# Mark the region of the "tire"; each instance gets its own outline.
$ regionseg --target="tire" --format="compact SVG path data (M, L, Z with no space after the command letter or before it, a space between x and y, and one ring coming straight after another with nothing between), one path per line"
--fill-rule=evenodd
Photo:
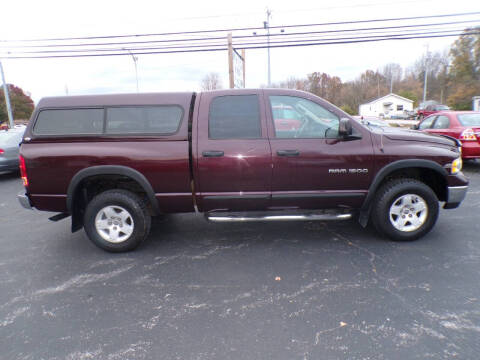
M103 192L94 197L87 205L84 218L84 227L88 237L93 243L104 250L111 252L124 252L134 250L148 236L151 224L151 218L148 212L145 201L141 199L134 193L124 190L115 189Z
M413 241L427 234L433 227L437 220L439 212L438 198L431 188L424 183L415 179L406 178L392 180L383 185L378 192L375 198L372 211L372 221L374 226L379 233L395 241Z

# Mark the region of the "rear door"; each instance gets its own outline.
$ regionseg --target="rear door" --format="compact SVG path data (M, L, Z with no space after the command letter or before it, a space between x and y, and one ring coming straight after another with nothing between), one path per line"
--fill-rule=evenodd
M449 117L445 115L440 115L435 117L435 120L428 131L430 133L440 135L448 135L452 137L453 133L451 129L451 123Z
M265 90L270 141L272 149L273 168L272 183L272 208L292 208L315 209L328 208L340 206L357 207L362 204L370 183L373 167L373 150L370 133L360 125L351 120L355 132L360 138L349 141L343 141L338 138L338 126L342 113L332 105L310 94L283 90ZM284 127L278 117L283 115L277 109L288 109L291 117L295 114L299 118L289 119L292 125ZM300 126L292 126L298 122Z
M196 165L195 186L197 203L201 211L224 210L234 211L267 209L270 203L272 164L270 145L268 140L265 119L265 107L261 94L261 90L238 90L234 92L228 90L202 93L200 98L196 124L197 130L197 141L193 143L195 153L194 160Z

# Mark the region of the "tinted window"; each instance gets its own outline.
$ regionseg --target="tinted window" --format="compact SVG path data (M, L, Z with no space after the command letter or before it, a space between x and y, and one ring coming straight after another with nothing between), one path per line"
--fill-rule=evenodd
M461 114L457 115L457 117L460 123L464 126L480 126L480 113L473 113L469 114Z
M419 124L419 129L421 130L430 128L434 119L437 117L433 116L431 117L427 117L424 121Z
M221 96L214 99L210 104L209 123L209 138L214 139L252 139L261 137L261 130L259 104L257 95L234 95L230 96Z
M106 134L112 134L150 133L163 134L173 134L178 130L183 114L182 108L178 106L173 105L171 106L149 106L127 107L117 107L107 108L107 115Z
M303 98L291 96L270 96L270 102L272 110L275 132L275 136L279 138L333 138L338 136L338 132L339 118L334 114L318 104Z
M450 127L450 122L448 117L446 116L438 116L437 119L434 124L433 128L436 129L446 129Z
M34 127L34 133L38 135L61 135L84 134L101 134L103 131L103 109L54 109L52 110L42 110L39 114Z

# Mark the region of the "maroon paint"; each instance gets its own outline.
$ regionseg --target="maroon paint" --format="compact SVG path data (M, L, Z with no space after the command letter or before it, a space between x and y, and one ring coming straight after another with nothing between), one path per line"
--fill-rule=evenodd
M33 120L28 127L24 137L32 139L23 143L20 154L25 158L30 185L28 192L33 205L39 209L62 212L66 211L66 192L72 179L81 169L101 165L119 165L132 168L144 175L152 187L162 212L183 212L194 211L191 183L199 211L224 210L261 210L271 208L320 208L344 206L356 208L360 207L372 181L380 169L396 160L411 159L424 159L431 160L443 166L458 156L452 141L415 132L401 132L395 129L369 129L351 119L355 132L361 135L360 139L346 141L338 139L278 139L274 137L274 129L268 95L288 95L307 98L334 112L340 118L349 116L344 112L314 95L292 90L226 90L201 93L196 96L192 119L192 159L193 183L190 175L188 125L192 93L146 94L52 98L42 99L33 115L32 120L42 108L96 107L128 105L178 104L184 109L184 117L178 132L171 136L137 135L111 136L35 136L32 132ZM208 111L210 102L217 96L257 94L259 98L261 115L262 138L249 140L212 140L208 138ZM449 186L462 186L468 183L462 176L446 176ZM299 150L299 156L293 158L277 156L277 150ZM367 169L361 173L331 174L329 169ZM225 152L222 157L206 158L201 153L212 150Z

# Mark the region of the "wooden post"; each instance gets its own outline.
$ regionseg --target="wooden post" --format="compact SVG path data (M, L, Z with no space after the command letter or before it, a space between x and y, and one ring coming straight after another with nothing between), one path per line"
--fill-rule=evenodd
M229 74L229 85L232 90L234 87L234 78L233 59L233 52L232 37L232 33L228 33L228 54Z

